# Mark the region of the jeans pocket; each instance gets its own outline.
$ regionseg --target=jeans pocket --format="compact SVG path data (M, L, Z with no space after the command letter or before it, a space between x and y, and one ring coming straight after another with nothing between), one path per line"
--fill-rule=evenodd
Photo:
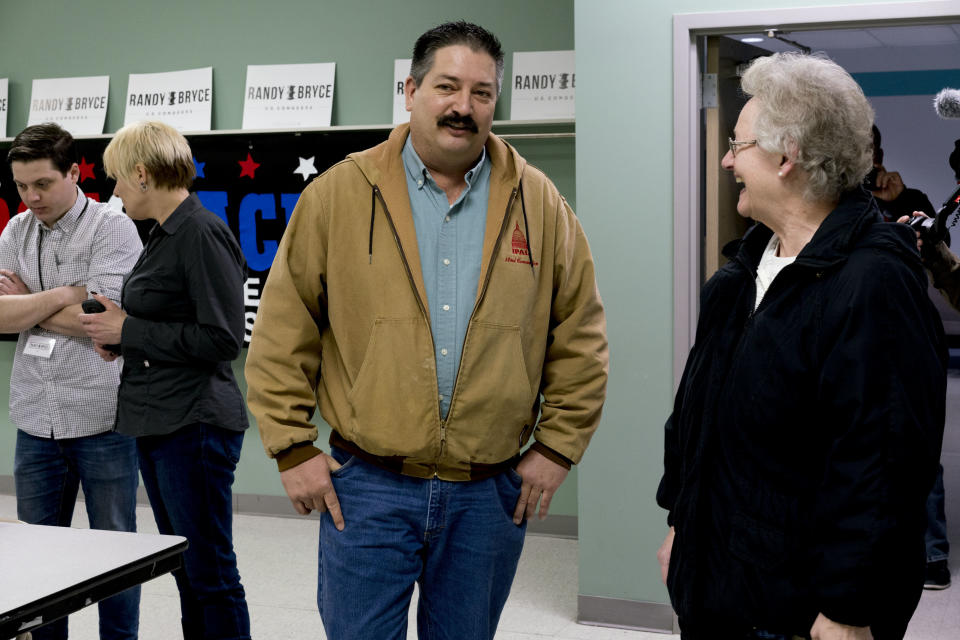
M519 488L522 486L523 480L522 476L518 473L516 469L512 467L510 467L507 472L508 475L512 482Z
M356 466L358 462L357 456L352 455L335 470L330 471L330 476L333 478L340 478L352 468Z

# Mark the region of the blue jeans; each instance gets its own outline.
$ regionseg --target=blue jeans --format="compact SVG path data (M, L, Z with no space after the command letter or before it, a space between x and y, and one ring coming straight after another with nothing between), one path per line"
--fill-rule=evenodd
M947 536L947 530L945 510L945 493L943 481L943 466L939 465L935 483L927 499L927 527L925 537L927 563L949 559L949 544Z
M515 574L524 539L526 524L516 526L511 519L520 492L521 478L512 470L482 481L448 482L436 478L425 480L401 475L378 468L335 448L332 455L344 466L331 474L345 520L345 530L337 531L328 512L321 517L318 580L318 606L328 640L405 640L409 607L415 583L419 584L418 635L421 640L485 640L493 637Z
M18 518L32 524L70 527L79 487L83 489L90 528L132 532L136 529L137 458L134 439L114 432L108 432L86 437L56 440L36 437L18 430L15 450L14 471ZM138 635L140 588L134 587L98 603L100 640L135 640ZM34 640L62 640L67 638L67 619L63 618L33 631Z
M142 477L160 533L184 536L189 542L181 569L173 572L180 596L183 640L250 639L249 616L232 542L232 488L235 467L239 459L244 434L205 424L193 424L166 435L138 437L137 442Z

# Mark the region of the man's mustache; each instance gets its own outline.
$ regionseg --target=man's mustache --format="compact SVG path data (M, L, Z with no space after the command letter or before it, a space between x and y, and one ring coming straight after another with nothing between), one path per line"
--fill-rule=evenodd
M452 125L468 128L472 133L478 133L479 130L475 122L471 116L448 115L441 117L438 121L438 126L440 127Z

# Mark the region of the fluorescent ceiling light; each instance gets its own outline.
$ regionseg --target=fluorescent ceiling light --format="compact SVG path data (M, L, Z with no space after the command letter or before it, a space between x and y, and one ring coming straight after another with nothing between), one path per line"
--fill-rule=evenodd
M741 38L741 41L745 43L759 43L764 42L765 39L761 37L744 37L746 38Z

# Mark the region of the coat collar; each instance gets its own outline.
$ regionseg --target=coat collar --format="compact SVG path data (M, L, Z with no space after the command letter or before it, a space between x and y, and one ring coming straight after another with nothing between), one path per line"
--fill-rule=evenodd
M798 255L796 263L816 267L826 267L846 259L855 246L864 242L878 242L903 249L902 231L893 226L879 226L880 234L867 233L883 220L873 196L860 187L843 193L837 205L819 226L811 239ZM739 243L732 243L724 248L724 255L731 258L734 254L742 262L755 270L764 249L772 234L771 230L759 222L747 232Z
M422 300L427 300L416 234L407 186L405 170L401 153L409 133L409 124L401 124L392 131L386 141L374 147L347 156L356 164L372 188L378 188L388 206L391 218L418 292ZM514 148L491 132L485 145L491 164L490 184L480 276L481 281L478 285L478 296L482 288L481 284L489 267L497 237L526 166L526 162Z

